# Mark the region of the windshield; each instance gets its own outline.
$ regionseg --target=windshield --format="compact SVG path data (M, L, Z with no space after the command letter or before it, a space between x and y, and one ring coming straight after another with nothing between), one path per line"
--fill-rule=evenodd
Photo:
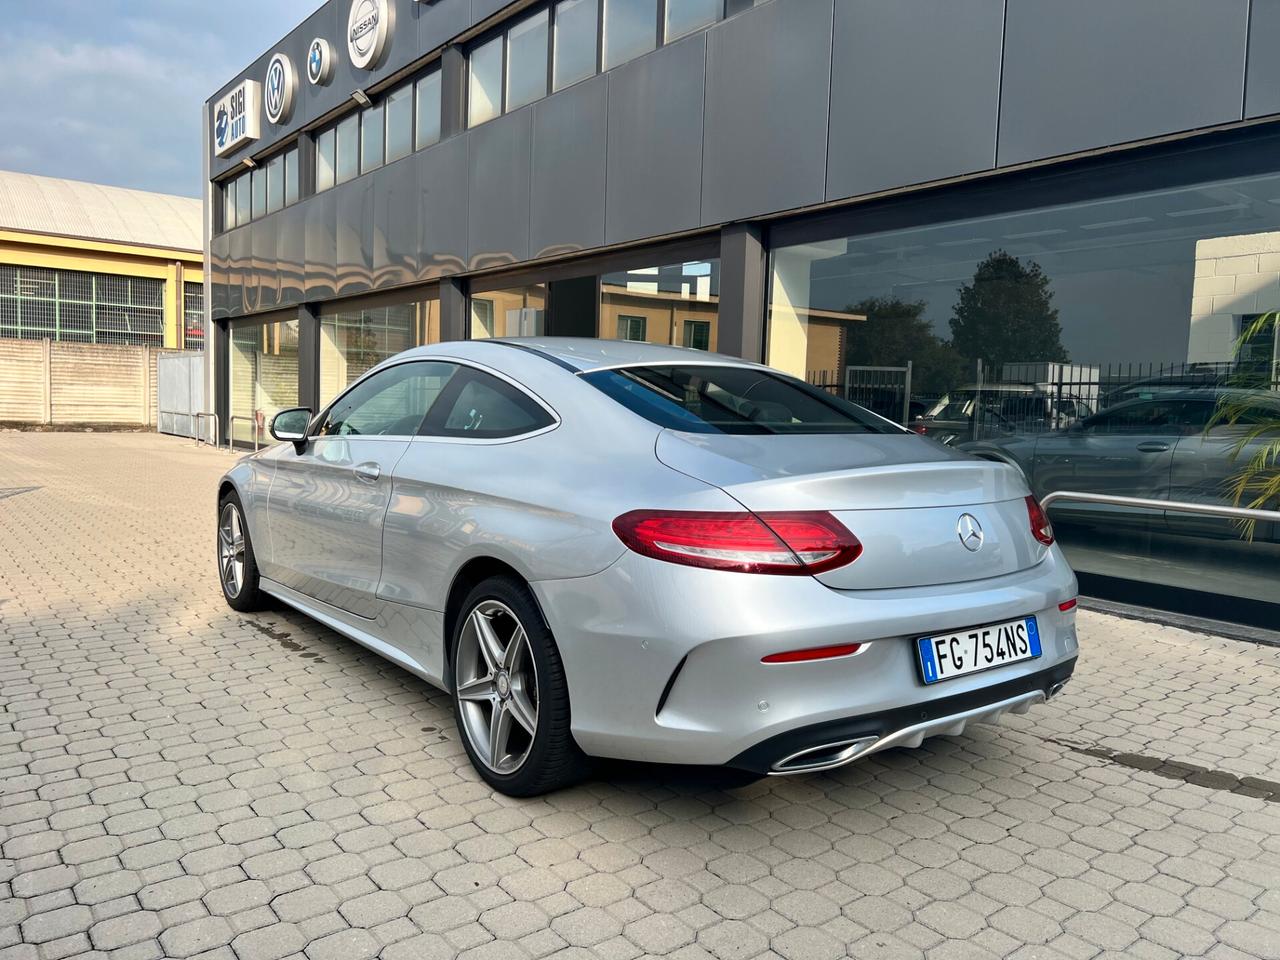
M585 373L583 379L632 411L662 427L685 432L737 434L840 434L893 433L906 431L868 411L794 379L756 368L691 364L628 367Z

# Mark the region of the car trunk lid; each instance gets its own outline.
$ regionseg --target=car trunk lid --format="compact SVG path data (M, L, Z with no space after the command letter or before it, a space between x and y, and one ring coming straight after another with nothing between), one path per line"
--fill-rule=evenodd
M1035 565L1045 552L1032 536L1025 502L1026 486L1017 471L1005 465L973 458L910 434L802 435L753 435L693 434L666 430L657 438L656 455L667 466L721 488L753 512L816 510L831 512L863 543L863 553L855 563L816 575L821 582L836 589L876 589L968 581L1009 574Z

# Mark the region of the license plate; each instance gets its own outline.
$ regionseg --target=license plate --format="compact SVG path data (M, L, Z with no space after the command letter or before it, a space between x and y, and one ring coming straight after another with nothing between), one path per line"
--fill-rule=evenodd
M1035 616L996 624L983 626L959 632L917 639L917 646L923 679L927 685L1016 662L1041 657L1041 645Z

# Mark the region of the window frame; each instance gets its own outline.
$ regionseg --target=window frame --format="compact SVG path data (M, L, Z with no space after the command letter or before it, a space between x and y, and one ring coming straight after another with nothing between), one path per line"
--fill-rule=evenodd
M336 434L321 434L317 432L334 409L349 395L370 379L392 369L410 364L431 363L446 363L458 368L460 362L452 358L415 356L377 365L349 384L312 418L306 431L306 441L348 440L352 435ZM418 430L407 434L356 434L357 439L390 440L405 441L418 436L422 426L420 422ZM424 423L434 406L445 394L457 375L456 369L444 387L428 407L423 416Z

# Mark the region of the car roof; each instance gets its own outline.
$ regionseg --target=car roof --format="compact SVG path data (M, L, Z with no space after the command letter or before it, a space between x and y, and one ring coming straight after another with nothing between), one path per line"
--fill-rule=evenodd
M413 351L427 355L462 349L472 355L501 348L515 348L541 355L563 367L579 372L631 365L654 364L718 364L761 368L761 366L741 359L697 349L631 341L572 337L523 337L519 338L499 338L440 343Z

